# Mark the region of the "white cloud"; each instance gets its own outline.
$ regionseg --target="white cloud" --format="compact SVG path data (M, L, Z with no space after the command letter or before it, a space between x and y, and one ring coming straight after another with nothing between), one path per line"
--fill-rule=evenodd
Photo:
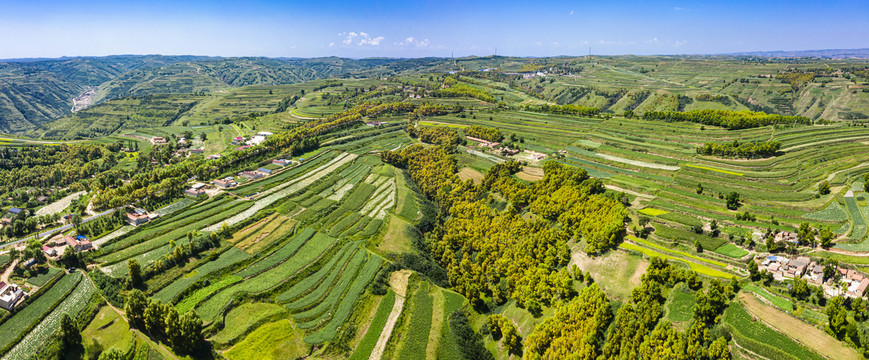
M574 11L572 9L569 13L569 15L572 15L570 16L574 15Z
M361 46L379 46L385 38L382 36L378 36L374 37L369 34L365 32L352 32L344 32L338 33L338 37L344 37L340 42L346 46L356 45ZM328 45L330 47L334 46L334 41Z
M686 40L682 40L680 41L676 41L673 43L673 47L677 48L682 46L688 43L687 42Z
M429 47L431 44L429 39L425 39L419 40L411 36L406 38L402 42L393 43L397 46L412 47L422 48Z
M653 44L658 43L658 39L657 37L653 37L653 38L646 41L647 44Z
M538 41L538 42L533 43L537 46L542 46L542 43Z
M674 7L675 12L676 11L680 11L684 9L683 8L676 6L678 7Z
M330 42L328 46L330 47L330 48L334 46L335 44L334 42Z

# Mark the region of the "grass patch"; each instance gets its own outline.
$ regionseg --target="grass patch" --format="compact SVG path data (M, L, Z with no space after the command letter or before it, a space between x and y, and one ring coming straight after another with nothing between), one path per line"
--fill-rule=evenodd
M377 310L370 324L366 333L361 340L353 354L349 359L352 360L363 360L368 359L377 342L395 302L395 294L390 288L387 293L381 301Z
M215 345L220 346L233 343L245 335L257 328L264 323L274 320L282 316L285 312L284 308L278 305L265 303L246 303L231 310L225 317L223 329L210 339Z
M262 359L260 360L283 359L294 359L305 354L305 349L299 343L294 329L289 320L281 320L261 326L251 333L241 342L222 355L228 359L233 360Z
M728 243L714 250L715 253L721 254L732 258L739 259L748 254L748 251L739 247L732 243Z

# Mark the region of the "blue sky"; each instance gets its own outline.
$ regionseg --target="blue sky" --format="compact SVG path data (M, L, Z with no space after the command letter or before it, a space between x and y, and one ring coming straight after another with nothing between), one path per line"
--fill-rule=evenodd
M524 1L262 1L110 1L0 0L0 58L127 54L185 54L227 56L308 57L326 56L361 57L399 57L491 55L497 47L499 55L531 56L584 55L590 50L595 54L700 54L773 50L794 50L869 47L869 1L764 1Z

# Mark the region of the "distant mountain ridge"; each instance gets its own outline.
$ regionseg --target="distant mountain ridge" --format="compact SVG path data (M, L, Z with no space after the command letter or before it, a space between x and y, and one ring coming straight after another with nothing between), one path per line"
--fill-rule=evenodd
M786 50L769 51L743 52L721 54L723 55L746 56L775 57L807 57L833 59L869 59L869 48L860 48L856 49L833 49L811 50L784 51Z

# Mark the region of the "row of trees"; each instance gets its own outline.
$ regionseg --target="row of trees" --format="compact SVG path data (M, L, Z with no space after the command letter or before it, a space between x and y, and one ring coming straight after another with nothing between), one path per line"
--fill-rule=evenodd
M687 112L665 111L666 112L654 111L648 111L643 114L643 119L648 120L658 120L670 122L692 122L723 127L732 130L758 127L772 125L789 125L802 124L807 125L812 124L812 120L806 117L798 116L791 116L772 114L767 114L763 112L718 110L693 110Z
M525 110L530 111L558 114L565 114L583 116L595 116L600 114L600 109L596 107L588 107L570 104L562 105L551 105L547 104L533 105L530 104L525 106Z
M775 156L781 147L781 143L777 141L746 142L741 144L737 139L732 142L720 143L706 142L703 146L696 148L697 154L727 157L747 158L747 159L768 157Z

